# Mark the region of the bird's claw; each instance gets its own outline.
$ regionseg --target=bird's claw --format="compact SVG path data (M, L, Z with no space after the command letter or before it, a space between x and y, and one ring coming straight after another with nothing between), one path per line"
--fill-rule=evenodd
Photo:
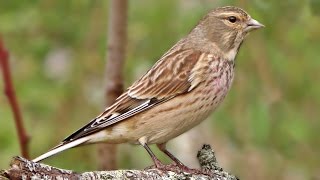
M160 162L155 163L157 164L148 167L144 170L153 169L158 169L158 170L166 172L166 171L170 171L181 174L179 173L197 174L201 174L205 175L212 176L212 172L210 170L204 169L196 169L190 168L182 164L174 163L176 162L169 164L164 164Z

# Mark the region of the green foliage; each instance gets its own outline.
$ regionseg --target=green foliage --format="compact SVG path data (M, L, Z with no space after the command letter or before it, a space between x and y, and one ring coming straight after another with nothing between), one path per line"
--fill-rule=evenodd
M141 75L168 49L180 38L186 34L207 11L217 6L232 5L243 7L254 17L264 24L266 28L253 33L244 44L237 59L236 78L233 87L222 106L213 115L213 131L218 131L239 154L250 157L259 154L262 174L273 168L273 164L283 165L284 171L290 173L292 169L299 168L303 177L314 177L319 170L320 154L320 139L318 133L320 126L320 86L319 82L320 72L319 49L320 45L319 0L305 1L247 0L239 2L235 1L212 1L208 0L194 1L171 1L167 0L161 1L135 0L130 2L129 11L127 58L125 72L126 84L128 85ZM108 13L108 1L81 0L77 1L54 0L40 1L12 1L0 0L0 32L10 53L12 70L15 86L27 129L31 137L30 151L33 157L44 152L103 110L103 101L107 21ZM19 153L19 148L10 108L4 95L0 96L0 168L6 168L11 157ZM91 147L74 149L48 160L49 164L77 170L95 169L95 149ZM139 158L145 159L141 165L125 152L120 158L122 168L142 167L150 161L146 152L137 148L132 148ZM248 168L241 171L242 162L236 162L230 166L242 177L250 178ZM56 59L50 61L49 54L62 54L64 61ZM276 179L286 175L273 173L268 174ZM69 55L60 52L61 49L68 51ZM0 90L4 84L0 81ZM255 154L248 150L254 149Z

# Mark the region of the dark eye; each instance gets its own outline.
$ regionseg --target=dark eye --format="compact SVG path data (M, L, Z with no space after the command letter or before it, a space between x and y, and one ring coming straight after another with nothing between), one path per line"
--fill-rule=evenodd
M234 23L238 20L237 19L235 16L231 16L229 17L228 18L229 22Z

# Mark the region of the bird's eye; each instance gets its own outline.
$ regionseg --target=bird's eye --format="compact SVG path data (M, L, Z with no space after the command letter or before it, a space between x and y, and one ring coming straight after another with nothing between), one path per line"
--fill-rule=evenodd
M234 23L238 20L237 19L235 16L229 16L228 18L229 22Z

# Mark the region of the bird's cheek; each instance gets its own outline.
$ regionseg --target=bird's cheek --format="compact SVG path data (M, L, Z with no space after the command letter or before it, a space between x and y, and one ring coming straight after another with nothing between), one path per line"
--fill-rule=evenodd
M243 39L246 38L249 33L250 32L245 32L247 31L243 32Z
M248 32L243 29L239 30L238 36L239 35L238 37L246 37L248 33Z

